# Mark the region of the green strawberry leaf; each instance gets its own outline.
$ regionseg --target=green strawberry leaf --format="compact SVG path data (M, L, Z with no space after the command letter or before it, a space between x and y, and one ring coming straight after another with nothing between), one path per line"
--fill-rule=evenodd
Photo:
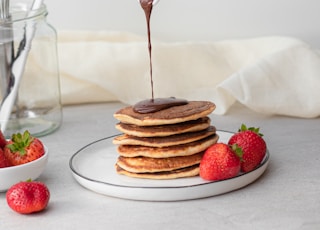
M237 131L240 132L249 130L254 132L260 136L262 137L263 135L264 134L260 133L260 128L252 127L246 128L248 127L244 124L241 124L241 126L239 130Z
M230 146L233 151L236 155L237 156L239 157L242 162L243 158L242 160L243 153L242 149L238 144L234 144Z
M33 138L27 129L23 134L19 133L13 134L11 139L12 141L12 143L7 145L7 146L13 154L14 153L18 153L22 156L26 154L26 148L33 142L34 138L34 136Z

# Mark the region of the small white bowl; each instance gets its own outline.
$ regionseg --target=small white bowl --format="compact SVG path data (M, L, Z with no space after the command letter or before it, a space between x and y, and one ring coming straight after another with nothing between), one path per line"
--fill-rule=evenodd
M8 167L4 168L0 168L0 192L4 192L10 188L13 185L19 182L28 180L29 179L34 180L38 178L44 170L47 164L48 160L48 150L46 146L44 146L45 150L45 152L43 156L31 162L26 163L21 165Z

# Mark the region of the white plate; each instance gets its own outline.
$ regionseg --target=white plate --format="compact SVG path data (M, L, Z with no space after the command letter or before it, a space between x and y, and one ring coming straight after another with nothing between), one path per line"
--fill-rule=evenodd
M95 192L106 195L120 198L137 200L158 201L171 201L186 200L202 198L213 196L229 192L243 187L251 183L261 176L267 167L269 160L269 152L267 151L266 157L256 169L248 173L242 174L230 179L219 181L205 181L199 177L185 178L169 180L156 180L133 178L117 174L114 166L118 155L116 151L116 146L112 144L112 140L117 134L91 143L83 147L72 156L69 163L72 173L77 182L86 188ZM216 131L220 137L219 142L227 142L232 133L224 131Z

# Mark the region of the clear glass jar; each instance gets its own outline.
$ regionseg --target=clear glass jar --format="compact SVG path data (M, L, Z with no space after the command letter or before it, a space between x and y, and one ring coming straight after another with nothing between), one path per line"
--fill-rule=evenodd
M13 85L18 84L17 92L14 97L15 99L11 109L11 113L9 119L1 120L1 129L6 137L10 137L13 133L20 132L27 130L34 136L42 136L50 133L54 131L61 125L62 119L62 110L60 88L60 80L58 63L57 44L57 35L55 29L48 23L46 18L48 13L45 4L36 10L30 11L30 1L12 1L10 8L10 18L0 21L0 52L6 51L5 56L0 56L0 84L1 110L6 99L8 99L8 92L12 93ZM18 80L18 75L16 69L23 69L20 80ZM17 64L21 60L26 53L24 64ZM30 47L27 47L26 42L31 40ZM30 40L30 29L32 34L33 33Z

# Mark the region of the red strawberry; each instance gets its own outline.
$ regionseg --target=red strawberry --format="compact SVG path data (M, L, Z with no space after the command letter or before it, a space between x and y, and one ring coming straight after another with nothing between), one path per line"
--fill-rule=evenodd
M3 149L7 143L6 139L3 134L1 130L0 131L0 148Z
M11 166L11 165L7 159L4 154L4 152L0 147L0 168L3 168Z
M33 160L37 159L43 155L45 151L42 143L39 139L32 136L30 134L27 130L23 134L19 133L15 134L13 134L11 140L10 139L4 149L4 152L5 156L12 165L18 165L33 161Z
M28 214L44 210L47 206L50 198L50 194L49 190L45 184L41 182L33 181L26 181L24 182L20 182L14 185L7 191L6 195L6 199L8 204L11 209L19 213L24 214Z
M227 144L223 143L216 143L208 148L205 152L201 160L200 165L200 175L202 179L209 180L221 180L231 178L237 175L240 171L240 157L236 155L236 152L231 149Z
M242 125L238 132L233 135L229 140L228 145L232 145L236 144L238 147L242 149L243 154L242 156L241 169L243 172L247 172L251 171L259 165L265 156L267 147L266 148L266 143L262 137L263 135L259 133L259 128L255 128L253 127L247 128L243 123Z

